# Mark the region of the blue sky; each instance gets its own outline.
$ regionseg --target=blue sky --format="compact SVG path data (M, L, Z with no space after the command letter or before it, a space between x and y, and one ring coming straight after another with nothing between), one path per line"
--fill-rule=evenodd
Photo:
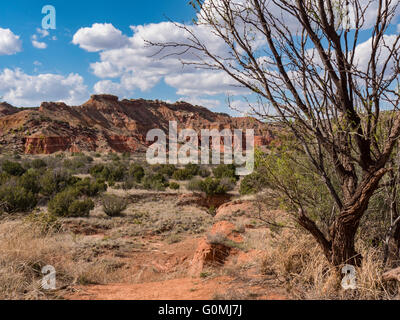
M128 37L133 35L130 26L145 25L151 23L159 23L171 19L178 22L190 22L194 16L193 8L188 4L188 0L131 1L119 0L110 1L102 0L87 0L83 1L71 0L34 1L30 0L16 0L12 2L0 1L0 28L11 30L14 35L18 36L22 44L20 51L9 55L0 55L0 71L5 69L20 70L22 76L36 76L42 74L60 75L66 77L72 73L77 74L82 77L87 90L86 95L82 93L79 98L66 100L73 103L83 103L91 93L95 93L93 87L101 79L93 73L90 65L99 61L99 52L89 52L72 43L73 36L80 28L89 27L96 23L101 24L109 23ZM176 94L176 88L171 88L162 79L149 89L134 88L125 90L124 95L128 98L135 98L158 99L170 101L175 101L186 97ZM5 99L18 106L34 106L47 98L46 94L34 94L31 100L28 95L23 96L16 94L11 95L7 94L9 88L2 88L0 84L0 94ZM56 10L56 30L48 30L50 34L43 38L37 30L42 28L42 20L45 15L41 13L43 6L51 4ZM218 100L219 106L218 111L226 111L224 94L215 94L209 107L213 106L212 102ZM32 43L33 37L39 42L46 44L46 49L34 47ZM194 98L193 102L199 101ZM54 98L50 95L49 99Z
M17 35L19 35L23 43L23 50L17 54L13 55L0 57L0 69L8 68L12 69L20 68L25 72L30 74L47 73L68 74L72 72L81 74L89 88L93 86L98 79L89 69L89 64L96 61L98 54L85 52L71 43L73 34L83 26L90 26L94 23L111 23L123 32L130 33L129 26L165 21L166 17L179 21L189 21L193 15L193 9L183 0L154 1L125 1L87 0L83 1L71 0L36 1L28 0L16 0L12 2L0 1L0 27L9 28ZM43 5L52 4L56 8L57 30L50 30L50 35L58 37L56 41L48 41L48 46L46 50L37 50L31 43L31 38L41 26L44 15L41 13ZM153 90L145 92L133 92L132 97L158 98L173 99L177 98L174 91L162 84ZM38 61L39 67L33 64Z
M227 95L233 105L244 110L248 107L244 100L253 98L244 89L233 86L234 82L225 73L184 67L174 56L161 60L152 57L156 49L145 46L144 39L156 42L172 41L185 42L186 38L183 32L167 19L178 22L190 22L195 16L194 9L188 4L189 0L155 0L151 1L133 0L95 0L51 0L45 1L15 0L11 2L0 1L0 97L13 105L26 107L37 106L43 101L63 101L71 105L83 104L93 93L109 93L117 95L121 98L134 98L157 99L172 102L183 100L210 108L214 111L232 113L227 104ZM197 34L214 52L223 56L226 52L226 47L222 46L220 40L212 37L209 31L203 28L196 28ZM56 30L42 30L42 7L50 4L56 8ZM388 29L388 34L396 34L400 29L397 17L395 23ZM369 40L370 30L362 30L361 42ZM368 55L360 51L360 61ZM374 2L371 7L372 13L369 18L373 20ZM360 49L368 50L368 43Z

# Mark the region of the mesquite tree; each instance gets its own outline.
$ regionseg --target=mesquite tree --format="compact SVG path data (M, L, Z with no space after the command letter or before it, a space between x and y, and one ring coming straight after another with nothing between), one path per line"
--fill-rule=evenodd
M382 179L391 169L389 161L400 133L399 86L400 37L394 25L398 10L399 0L195 0L191 2L198 15L192 24L175 24L187 36L185 41L152 43L160 48L159 54L180 56L183 64L223 72L241 86L257 95L259 103L251 110L264 119L272 119L286 126L301 145L308 158L328 189L336 207L336 214L327 232L323 232L302 206L298 203L297 222L314 236L333 265L339 266L345 263L360 264L361 258L355 249L355 237L361 219L366 212L371 198L380 185ZM333 185L331 176L327 172L328 167L333 169L340 186ZM199 34L199 30L209 32L209 41Z

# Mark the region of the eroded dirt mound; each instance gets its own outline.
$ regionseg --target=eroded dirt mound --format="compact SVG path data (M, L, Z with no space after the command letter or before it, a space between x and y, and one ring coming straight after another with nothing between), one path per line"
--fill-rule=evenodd
M224 219L228 219L232 216L239 215L246 215L244 214L250 215L255 213L257 209L255 203L252 201L240 200L237 200L223 204L217 209L215 219L219 220Z
M230 254L232 254L236 247L240 245L243 241L243 237L235 230L235 225L226 221L221 221L216 223L206 237L202 238L191 263L191 267L189 273L194 276L198 276L206 266L222 265Z

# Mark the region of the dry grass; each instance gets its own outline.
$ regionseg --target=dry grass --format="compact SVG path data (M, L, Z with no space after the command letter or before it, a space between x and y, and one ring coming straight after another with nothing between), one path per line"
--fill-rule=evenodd
M374 299L394 299L397 290L389 289L387 284L382 282L381 277L384 270L381 257L381 252L376 249L366 247L359 243L359 250L362 254L364 258L361 267L356 269L357 273L356 276L357 286L357 290L343 290L340 284L343 275L339 276L327 261L319 247L312 238L312 237L299 230L287 229L275 234L267 240L265 249L266 254L261 266L262 274L272 276L278 281L277 285L285 287L290 298L297 299L360 299L365 300Z
M61 298L70 285L93 283L105 283L113 278L112 268L115 261L103 259L91 259L89 251L70 234L65 233L49 234L43 235L39 227L33 224L21 221L3 221L0 225L0 299L48 299ZM41 270L45 265L52 265L57 271L57 291L49 291L41 288L42 275Z

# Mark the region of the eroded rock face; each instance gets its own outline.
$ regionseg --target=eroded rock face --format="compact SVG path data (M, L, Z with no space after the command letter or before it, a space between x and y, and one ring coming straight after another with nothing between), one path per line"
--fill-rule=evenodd
M20 111L19 110L19 109L5 102L1 103L0 104L0 117L14 114Z
M185 129L195 129L199 134L202 129L232 130L237 129L255 129L255 146L261 146L268 145L275 137L273 128L253 118L233 118L226 114L215 113L205 108L182 102L171 104L159 101L137 100L119 100L117 96L107 95L93 95L89 100L81 106L69 106L61 102L43 102L39 108L16 108L5 103L0 104L0 138L3 149L19 148L24 152L32 154L41 153L51 153L59 151L67 151L130 152L144 152L154 141L146 141L146 135L150 129L161 129L168 135L169 121L176 121L178 125L178 131Z
M222 265L230 255L238 252L235 246L239 246L243 241L242 237L235 229L235 225L226 221L220 221L215 224L207 236L201 239L191 264L189 274L193 276L197 276L202 272L205 267L209 266Z

